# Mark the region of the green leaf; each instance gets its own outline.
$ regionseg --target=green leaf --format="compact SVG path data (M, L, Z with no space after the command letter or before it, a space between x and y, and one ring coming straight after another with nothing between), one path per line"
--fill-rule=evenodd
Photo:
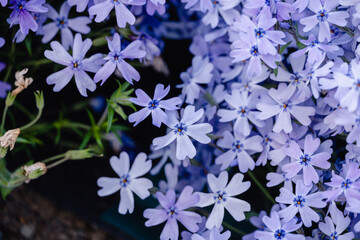
M30 56L32 56L31 42L31 38L27 37L24 42L27 50Z
M88 131L84 137L82 142L79 147L79 149L84 149L87 145L91 137L92 136L91 131Z
M106 132L107 134L110 130L113 122L114 114L114 109L110 106L108 106L108 112L107 125Z
M279 54L281 55L287 48L291 43L293 41L289 41L289 42L282 46L280 48Z

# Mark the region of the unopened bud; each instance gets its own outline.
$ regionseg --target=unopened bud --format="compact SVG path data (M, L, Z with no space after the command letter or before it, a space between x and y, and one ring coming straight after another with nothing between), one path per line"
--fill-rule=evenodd
M18 94L29 86L33 81L33 79L31 78L25 78L24 76L28 71L28 69L26 68L21 71L17 71L15 74L15 80L16 78L15 85L17 87L13 92L12 90L12 95L14 96L18 95Z
M29 183L31 179L35 179L43 175L47 172L47 168L45 164L41 162L37 162L29 166L24 166L21 168L25 171L24 174L28 179L24 182Z
M8 130L4 135L0 137L0 145L2 148L6 148L10 147L10 151L11 150L13 149L17 138L20 133L20 129L19 128L15 128L17 129Z

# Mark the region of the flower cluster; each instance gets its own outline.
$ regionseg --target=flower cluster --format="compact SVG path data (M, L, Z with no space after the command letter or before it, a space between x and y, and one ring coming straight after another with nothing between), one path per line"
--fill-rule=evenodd
M359 0L125 0L65 0L58 11L43 0L10 0L8 7L13 11L8 20L10 26L19 25L20 29L13 41L20 42L32 31L42 36L42 43L50 43L51 50L44 51L45 58L66 67L48 76L46 82L54 87L55 92L61 91L73 78L82 97L96 90L98 82L110 81L114 73L131 84L144 78L135 67L141 64L153 67L163 73L169 71L161 57L164 39L192 39L189 49L193 56L192 63L178 76L181 83L175 86L181 89L179 96L169 97L171 87L155 82L154 92L137 88L134 96L124 100L141 108L129 115L128 121L137 126L151 114L152 122L158 131L149 148L150 156L140 153L135 159L131 168L128 154L123 152L109 162L119 178L100 177L98 181L100 196L106 196L120 190L119 214L133 213L134 207L133 192L142 199L151 196L157 199L160 206L144 210L145 226L149 227L165 223L160 239L229 239L231 235L242 235L224 224L225 209L237 223L246 219L259 229L251 233L247 232L243 239L279 240L292 239L352 239L360 237L360 191L360 4ZM251 218L246 214L257 201L249 202L240 199L250 192L250 187L262 191L263 197L274 206ZM109 46L104 55L97 48L99 41L88 25L96 27L96 23L111 26L100 40ZM140 177L149 172L154 175L162 172L163 168L167 179L155 188L150 180ZM5 97L10 86L0 81L0 97ZM259 170L266 174L267 183L261 183ZM76 17L68 17L72 6L76 6ZM52 41L60 30L62 42ZM179 223L184 226L184 232L179 233ZM7 1L0 0L1 6L7 6ZM254 184L243 180L249 177ZM0 37L0 47L4 44Z

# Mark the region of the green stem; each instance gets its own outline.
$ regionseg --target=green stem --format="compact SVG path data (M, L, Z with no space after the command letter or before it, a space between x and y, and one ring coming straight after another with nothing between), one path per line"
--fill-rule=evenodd
M70 160L66 157L65 157L61 159L60 160L53 163L48 166L47 165L47 169L48 169L52 168L58 165L67 161L68 160Z
M48 59L44 58L44 59L37 60L35 61L31 61L20 63L19 65L27 67L30 66L36 66L34 67L41 65L49 64L53 62L52 61Z
M8 80L12 71L13 65L9 65L7 69L7 71L3 81L6 82L8 82Z
M5 120L8 109L8 107L6 104L3 112L2 120L1 121L0 134L2 135L4 128Z
M56 155L46 159L41 162L45 163L55 160L65 157L65 154L67 153L61 153L63 154Z
M272 202L272 204L276 204L275 200L273 198L270 194L265 188L258 180L253 174L251 171L246 172L253 181L259 188L262 191L266 198Z
M35 124L40 118L42 113L42 109L41 108L38 112L38 113L34 120L27 124L21 127L20 130L23 131L28 128Z

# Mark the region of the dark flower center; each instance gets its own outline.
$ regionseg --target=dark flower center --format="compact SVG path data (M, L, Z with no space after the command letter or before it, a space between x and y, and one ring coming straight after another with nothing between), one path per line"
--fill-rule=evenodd
M167 213L169 217L174 217L172 216L177 215L176 208L177 207L170 207L167 211Z
M307 154L305 154L301 156L300 159L300 164L303 165L307 166L310 162L311 161L311 157Z
M222 191L217 191L217 195L214 196L214 199L218 205L219 204L222 202L225 202L226 200L226 198L224 197L226 194L226 192Z
M238 153L242 151L244 146L243 145L239 140L237 140L233 143L232 147L232 151L234 152L238 152Z
M175 127L175 133L181 135L183 135L185 131L186 133L187 129L187 128L185 124L183 123L178 123L180 124L176 124Z
M254 30L255 34L255 37L259 39L261 39L266 33L266 31L262 28L258 28Z
M250 54L253 56L258 56L259 55L259 51L257 46L255 45L253 46L252 46L250 50Z
M286 232L284 230L280 229L276 230L274 234L274 238L278 240L281 240L285 238Z
M294 205L296 207L300 207L300 208L304 207L305 199L305 198L300 195L298 196L293 199Z
M328 13L327 12L325 9L323 9L319 11L317 15L317 19L322 22L326 21L328 17Z
M342 182L341 187L344 189L349 189L352 183L353 182L349 179L346 179L346 180Z
M126 174L120 177L120 183L121 187L126 187L130 182L129 176L130 175Z
M157 108L159 104L159 101L156 99L153 100L148 103L148 109L153 110Z

